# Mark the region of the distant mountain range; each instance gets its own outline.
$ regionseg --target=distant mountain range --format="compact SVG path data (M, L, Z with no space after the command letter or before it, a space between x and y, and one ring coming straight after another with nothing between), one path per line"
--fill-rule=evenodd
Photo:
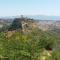
M39 20L60 20L60 16L52 16L40 15L22 15L23 17L31 18ZM11 19L18 17L16 18L19 18L21 17L21 15L19 16L12 16L4 17L0 17L1 18L8 19L12 18Z
M60 16L50 16L38 15L32 15L34 16L30 15L31 16L28 15L27 17L40 20L60 20Z

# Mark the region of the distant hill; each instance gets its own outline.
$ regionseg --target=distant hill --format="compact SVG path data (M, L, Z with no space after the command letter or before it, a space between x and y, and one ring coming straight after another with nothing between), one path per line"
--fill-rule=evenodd
M60 21L50 20L39 20L38 24L39 28L45 31L48 30L56 29L60 29Z
M47 30L51 30L57 28L55 29L60 29L60 20L46 20L48 19L44 20L40 19L40 20L36 18L37 19L34 18L33 20L33 17L28 18L30 17L28 16L29 17L22 16L24 17L21 17L17 18L19 17L13 18L8 18L10 19L4 18L6 19L2 18L0 20L0 28L4 26L5 28L6 25L10 25L9 30L14 30L18 29L22 28L20 29L25 28L23 29L27 30L25 29L30 30L34 27L36 27L45 31ZM38 17L39 17L39 16L38 15Z
M28 15L27 17L40 20L60 20L60 16L51 16L39 15Z
M36 20L35 20L28 18L15 18L10 26L9 30L17 30L22 29L24 31L32 30L32 29L37 27L37 25Z
M6 19L0 18L0 28L1 28L6 25L10 25L12 23L12 19Z

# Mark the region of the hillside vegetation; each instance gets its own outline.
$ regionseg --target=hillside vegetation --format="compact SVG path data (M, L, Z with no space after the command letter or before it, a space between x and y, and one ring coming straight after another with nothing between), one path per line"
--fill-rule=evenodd
M25 19L20 20L22 19L14 19L14 20L7 30L6 32L6 30L2 32L0 32L0 59L5 60L60 60L60 37L59 37L55 35L53 34L55 33L51 33L55 31L43 31L39 29L35 21L31 19L27 19L23 18Z

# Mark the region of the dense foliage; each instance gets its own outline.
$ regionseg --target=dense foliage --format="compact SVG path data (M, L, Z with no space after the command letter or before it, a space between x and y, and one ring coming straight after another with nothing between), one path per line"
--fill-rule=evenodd
M22 20L24 19L20 18L22 19L18 18L15 18L8 30L11 30L22 29L21 19Z
M55 59L59 60L60 58L60 52L59 54L60 50L59 52L60 49L57 49L60 47L58 47L60 43L59 39L60 41L60 38L58 38L46 32L44 32L38 29L35 29L33 30L29 33L25 34L18 31L14 33L11 37L6 38L6 37L2 31L0 34L0 58L3 58L4 56L4 60L6 59L9 60L40 60L40 56L41 56L44 49L49 50L50 49L54 50L52 54L52 57L50 57L46 56L48 57L47 60L55 60Z

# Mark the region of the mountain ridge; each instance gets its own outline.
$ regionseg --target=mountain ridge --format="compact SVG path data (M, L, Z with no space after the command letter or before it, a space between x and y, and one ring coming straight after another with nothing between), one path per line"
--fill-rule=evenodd
M0 17L2 19L10 19L8 18L12 19L10 18L14 19L15 17L20 18L21 16L30 18L40 20L60 20L60 16L54 16L42 15L21 15L17 16L10 16Z

